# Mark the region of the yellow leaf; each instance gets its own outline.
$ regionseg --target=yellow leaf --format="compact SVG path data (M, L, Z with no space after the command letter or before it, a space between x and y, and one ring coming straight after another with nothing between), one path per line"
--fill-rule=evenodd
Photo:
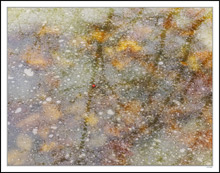
M32 141L30 137L26 135L22 134L19 134L16 141L17 146L21 149L24 150L28 151L31 150L32 145Z
M23 128L37 126L35 125L39 122L40 118L40 115L35 113L36 114L32 114L27 117L19 122L16 126L20 128Z
M122 70L128 65L131 60L132 59L127 58L123 58L121 59L113 59L112 62L111 62L114 67L118 70Z
M7 156L8 163L9 165L13 165L16 166L21 165L25 163L25 158L26 158L28 153L26 152L21 151L13 149L14 150L10 150L8 153L8 158Z
M55 142L51 142L47 144L46 143L42 145L41 150L41 151L46 152L48 152L55 148L56 145Z
M23 56L22 55L22 59L26 61L26 63L28 63L30 65L37 67L45 67L49 65L50 63L43 55L40 49L40 48L35 49L29 48L27 48L27 49Z
M137 52L141 50L143 48L137 44L137 42L129 40L124 40L119 42L119 46L117 47L117 51L123 51L127 49L131 49L132 52Z
M92 33L92 38L100 42L103 42L105 40L105 36L106 36L105 32L103 31L96 30L96 31Z
M87 116L85 118L86 123L92 126L95 126L98 122L98 117L93 113L91 114L90 114Z
M46 34L59 34L59 29L55 27L52 27L54 28L45 25L43 26L42 27L38 33L39 36L44 36Z
M57 120L62 117L62 114L59 110L56 105L47 103L48 104L44 104L43 106L43 110L44 114L46 117L47 118L51 121L53 121Z
M38 134L41 138L46 139L49 133L50 129L47 127L42 127L44 128L39 128L38 133Z
M194 70L192 71L197 71L199 69L199 65L197 61L197 59L195 55L192 55L188 57L187 64L189 65L190 69Z
M110 56L114 55L114 49L111 47L105 47L104 49L105 53L109 55Z

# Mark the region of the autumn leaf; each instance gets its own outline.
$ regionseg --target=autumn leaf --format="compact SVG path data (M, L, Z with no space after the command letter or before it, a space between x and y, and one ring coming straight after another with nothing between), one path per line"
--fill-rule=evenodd
M51 27L44 25L40 28L40 29L38 33L39 36L43 36L47 34L59 34L60 33L59 28L55 27Z
M28 153L26 152L15 149L13 149L9 151L8 154L7 160L9 165L17 166L22 165L25 163L27 156Z
M105 126L104 130L106 134L113 136L121 137L120 136L120 131L118 127L110 126L112 125L108 125L106 126Z
M212 149L212 130L209 130L209 129L205 131L198 131L193 134L188 134L184 136L183 137L183 141L190 147L194 149L198 149L196 148L200 147L204 149Z
M122 70L130 63L131 59L127 58L123 58L119 59L116 58L111 61L113 62L111 62L114 67L118 70Z
M197 60L197 56L196 58L195 54L191 55L190 55L187 60L187 63L190 69L194 71L198 71L199 69L199 65Z
M40 127L38 130L38 134L42 139L46 139L47 138L50 131L49 127Z
M94 39L98 41L98 42L102 42L105 41L106 35L107 34L103 31L98 30L94 31L91 35L92 35L92 39Z
M127 49L129 49L133 52L137 52L141 50L142 49L141 45L140 47L136 41L128 40L121 40L121 42L120 40L117 48L117 51L123 51Z
M21 134L19 134L16 140L16 143L17 145L20 149L28 151L31 150L32 146L32 142L31 138L27 135Z
M44 143L41 148L41 151L45 152L49 152L50 151L56 147L56 143L55 142L52 142L48 143Z
M88 125L93 126L97 125L98 121L99 121L97 116L93 113L90 114L85 117L85 121Z
M62 113L61 113L56 105L47 103L43 105L43 111L46 118L51 121L55 121L62 117Z
M33 114L32 114L28 116L19 122L17 123L16 127L18 127L24 129L25 129L36 126L40 121L41 116L40 115L40 114L35 113Z
M134 100L134 101L129 102L126 104L125 104L124 108L120 111L120 115L125 123L128 125L130 125L136 123L137 119L138 121L140 117L141 103L138 101Z
M197 58L197 59L201 61L203 65L207 68L212 68L212 52L208 51L202 51L200 52L196 52L195 55Z
M51 62L45 58L43 54L40 49L40 47L38 48L32 48L28 47L25 52L22 56L22 59L25 60L26 63L35 67L42 67L44 68L48 66Z

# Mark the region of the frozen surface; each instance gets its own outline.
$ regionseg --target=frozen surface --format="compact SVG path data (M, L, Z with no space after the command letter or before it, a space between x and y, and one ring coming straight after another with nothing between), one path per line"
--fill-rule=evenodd
M212 165L212 8L207 8L8 8L8 165Z

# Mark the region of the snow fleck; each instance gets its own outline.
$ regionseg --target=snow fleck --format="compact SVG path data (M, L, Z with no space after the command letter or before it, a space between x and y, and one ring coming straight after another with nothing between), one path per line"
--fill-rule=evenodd
M52 99L53 98L49 97L47 98L46 99L47 103L48 102L52 101Z
M55 102L58 104L60 104L62 102L59 100Z
M179 106L181 103L179 101L175 100L172 101Z
M157 139L154 139L155 142L161 143L161 140Z
M179 152L184 153L185 151L185 149L183 148L179 150L181 151Z
M38 132L38 128L34 128L32 131L32 132L35 136Z
M107 114L112 115L116 114L110 109L107 111Z
M51 129L56 130L57 128L57 126L53 125L55 126L51 126Z
M97 114L102 115L103 115L103 112L100 112Z
M16 109L14 113L16 113L16 114L21 112L22 110L20 107Z
M55 135L51 134L47 137L51 138Z
M24 73L28 76L33 76L34 74L34 73L31 68L27 69L24 69Z

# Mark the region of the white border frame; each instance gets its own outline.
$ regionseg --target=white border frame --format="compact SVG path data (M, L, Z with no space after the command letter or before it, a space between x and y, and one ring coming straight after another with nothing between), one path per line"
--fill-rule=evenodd
M219 2L217 1L148 1L78 1L54 1L31 1L2 1L1 4L1 27L2 25L1 40L2 45L1 58L2 61L1 66L1 88L2 86L1 95L2 104L1 107L1 150L1 162L2 172L34 172L32 171L41 172L104 172L108 171L115 172L181 172L204 172L219 172ZM143 166L7 166L7 101L6 103L7 97L7 7L212 7L213 9L213 142L214 146L213 151L213 166Z

